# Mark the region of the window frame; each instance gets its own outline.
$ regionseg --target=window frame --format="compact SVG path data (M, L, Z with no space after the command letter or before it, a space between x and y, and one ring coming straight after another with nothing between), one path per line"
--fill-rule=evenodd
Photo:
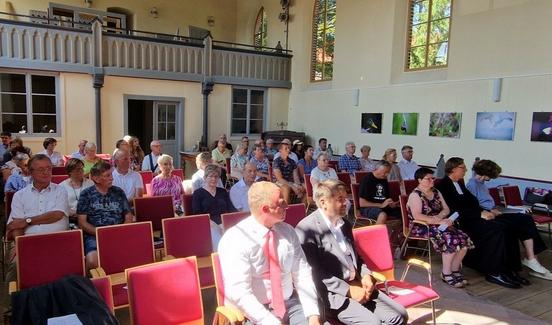
M257 14L253 31L253 44L256 49L261 49L268 46L268 25L266 12L262 6ZM257 46L257 38L258 36L260 41ZM263 31L263 25L265 28ZM263 46L263 40L265 43Z
M316 24L317 18L321 13L318 6L318 0L315 0L313 5L312 26L311 51L311 58L310 75L309 80L314 83L333 81L333 65L335 60L335 56L331 62L332 68L332 74L331 78L327 79L324 78L324 69L322 69L322 77L319 81L315 79L316 70L317 43L318 25ZM323 22L324 26L323 30L324 32L324 41L322 46L323 50L325 48L327 31L327 9L328 5L327 4L329 0L323 0L325 9L323 12L324 16ZM335 15L337 19L337 2L336 0L335 11ZM335 54L335 33L334 31L334 56ZM322 67L324 67L327 63L323 60Z
M257 87L246 87L236 86L232 88L231 96L230 127L230 137L251 136L261 136L261 134L267 130L267 88ZM234 119L234 90L247 90L246 116L246 133L234 133L232 128L232 124ZM263 108L262 129L260 133L250 133L251 111L251 91L263 91Z
M453 8L454 0L450 0L450 15L446 18L440 18L432 20L432 16L431 13L434 0L429 0L428 13L428 18L426 22L417 25L426 24L427 28L426 35L426 40L424 45L416 46L414 47L419 47L423 46L425 50L425 66L416 68L409 68L410 58L410 52L412 48L411 44L411 40L413 24L413 6L415 2L421 2L425 0L408 0L407 30L405 51L404 72L410 72L428 70L443 69L447 68L449 64L449 57L450 51ZM447 47L446 64L442 65L428 65L429 47L432 45L445 43L446 42L429 43L431 31L430 27L433 22L447 18L449 21Z
M12 132L13 136L24 137L61 137L61 119L60 96L60 82L59 73L42 71L25 71L9 69L0 69L0 74L8 74L25 75L25 88L26 120L27 132L25 133ZM33 115L42 115L55 116L56 120L56 133L38 132L34 132ZM51 94L33 93L32 86L32 76L39 76L54 77L54 84L55 94ZM33 96L45 96L43 95L55 97L55 114L47 113L39 113L33 114ZM15 114L13 113L4 113L1 106L1 98L0 100L0 127L4 132L3 128L4 114ZM20 94L22 93L4 92L0 89L0 96L3 94ZM16 114L14 115L23 115L23 113Z

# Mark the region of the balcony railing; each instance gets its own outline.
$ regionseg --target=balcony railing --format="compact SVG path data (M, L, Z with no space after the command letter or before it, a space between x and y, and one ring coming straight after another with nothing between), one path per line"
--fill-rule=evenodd
M290 88L291 55L285 50L266 48L258 49L250 45L213 41L209 34L205 39L196 39L174 35L106 28L96 21L91 24L73 23L69 28L48 19L38 22L17 21L12 19L0 19L0 67L21 68L113 75L163 79L197 81L211 81L217 83ZM19 18L30 17L21 15L10 15Z

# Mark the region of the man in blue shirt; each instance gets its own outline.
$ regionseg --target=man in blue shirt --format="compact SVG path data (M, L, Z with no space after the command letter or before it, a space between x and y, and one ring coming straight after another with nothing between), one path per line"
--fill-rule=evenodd
M355 171L359 171L362 170L362 166L360 162L359 158L354 155L356 148L355 142L346 142L346 153L340 157L339 162L339 170L343 172L347 172L352 175L353 175Z

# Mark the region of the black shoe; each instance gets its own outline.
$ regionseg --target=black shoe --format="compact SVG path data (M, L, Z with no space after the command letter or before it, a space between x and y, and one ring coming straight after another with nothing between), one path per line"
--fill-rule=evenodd
M517 273L518 272L513 271L506 277L513 281L514 282L521 284L526 286L531 284L530 281L524 278Z
M487 280L486 281L499 285L503 286L503 287L516 289L521 287L519 283L513 282L502 275L493 275L487 274L485 278Z

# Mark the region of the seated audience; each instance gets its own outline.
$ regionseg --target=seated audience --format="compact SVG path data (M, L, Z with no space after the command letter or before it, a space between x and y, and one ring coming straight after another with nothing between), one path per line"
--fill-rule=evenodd
M391 168L387 178L390 181L396 180L397 181L402 181L401 173L399 168L396 163L397 155L396 149L392 148L390 148L385 150L382 160L386 161L390 164Z
M312 269L312 276L328 316L339 321L343 324L406 324L408 316L405 308L376 288L376 282L362 258L356 252L352 230L353 226L346 219L347 214L346 209L347 196L345 184L338 180L327 180L319 183L314 196L318 209L314 212L299 222L295 229L307 260Z
M10 148L10 143L12 135L11 132L0 132L0 159L2 159L2 162L0 162L0 165L4 163L3 159L4 155Z
M241 144L245 147L247 148L247 152L249 153L249 140L248 136L242 136L241 140Z
M84 177L88 177L89 174L92 167L93 166L97 163L101 161L102 161L102 159L96 155L97 151L97 147L95 143L91 142L88 142L85 146L85 154L83 158L84 167L83 172L84 170Z
M299 159L295 152L289 151L288 157L296 163L294 164L297 164L299 160ZM283 139L280 145L283 144L287 144L290 149L291 149L291 141L288 139ZM274 160L279 157L280 157L280 152L277 152L274 156Z
M173 164L173 159L170 155L162 154L158 159L157 163L161 171L161 173L152 179L152 196L172 195L173 199L174 210L177 215L182 215L184 211L182 203L182 195L184 194L184 190L181 177L173 174L172 173L174 169Z
M484 274L487 281L509 288L520 288L520 284L528 284L529 282L517 273L521 268L520 253L518 239L512 235L504 224L495 219L491 213L480 208L477 198L473 196L460 180L466 175L466 167L462 158L452 156L445 164L446 175L436 186L447 204L451 211L459 212L459 228L467 234L475 244L475 248L469 251L466 256L464 264L471 267Z
M294 140L292 144L292 147L291 152L295 153L298 159L298 161L296 161L296 163L301 159L303 159L304 158L305 150L303 142L302 142L299 140Z
M270 138L266 140L266 146L264 150L265 155L267 159L272 160L274 159L274 155L276 155L278 151L275 147L274 144L274 140L271 138Z
M252 215L226 231L220 243L219 254L224 281L226 303L239 309L252 324L291 324L312 325L320 323L316 289L311 276L311 269L307 263L296 234L291 226L283 222L285 218L286 201L283 199L281 191L275 184L267 182L253 183L248 194L248 200Z
M394 201L388 196L390 195L387 177L391 169L390 163L384 160L377 162L375 170L362 179L359 189L359 204L361 208L361 214L366 217L375 220L377 224L385 224L389 216L400 216L399 201Z
M31 182L30 173L28 166L29 156L24 153L18 153L13 160L16 164L19 172L14 172L8 177L6 182L4 186L4 192L16 192L24 188Z
M242 176L239 182L233 185L229 192L230 198L234 207L239 211L245 211L249 212L250 210L247 198L248 191L251 186L255 181L257 173L257 168L255 164L250 162L245 165L244 173L243 171Z
M9 147L4 154L3 159L4 164L5 164L11 160L15 154L12 154L12 150L17 148L16 152L26 153L30 158L32 155L31 149L25 146L23 146L23 142L21 138L17 137L10 140Z
M78 201L81 193L85 189L94 185L94 182L88 178L84 178L84 164L81 159L72 158L67 161L66 168L67 173L69 176L69 178L65 180L60 184L62 188L66 191L68 199L69 211L69 217L76 217L76 213Z
M15 193L12 202L11 208L12 208L7 224L7 230L8 238L14 238L20 235L27 234L47 233L66 230L68 229L68 206L67 195L64 189L57 184L51 183L52 173L52 165L50 159L45 155L41 154L37 154L30 159L28 163L32 181L32 183Z
M361 157L359 158L362 168L363 171L366 171L370 172L374 171L376 163L376 162L369 158L370 153L371 151L371 147L367 145L363 145L360 150L361 152Z
M137 197L142 197L144 191L142 178L138 173L130 169L130 155L128 151L119 149L114 152L113 159L115 166L113 170L113 185L122 189L125 193L130 205L133 206L133 199Z
M85 147L88 142L87 140L83 139L79 141L78 147L78 151L74 152L71 154L71 158L83 159L85 155Z
M129 149L131 165L130 166L131 170L136 171L140 171L144 158L145 155L143 150L140 145L139 140L137 137L133 136L125 136L125 140L127 141L129 145Z
M254 143L254 145L252 146L247 154L248 158L248 160L252 158L254 155L254 151L256 146L259 145L263 149L263 153L265 150L265 146L266 148L265 141L262 139L257 139Z
M204 170L206 166L212 163L211 154L208 152L201 152L196 157L196 163L197 171L193 174L191 178L192 184L192 191L194 192L198 189L203 187L204 183ZM224 188L223 182L219 179L217 183L217 187Z
M43 144L44 150L38 153L48 156L49 157L51 161L53 166L62 166L64 165L63 161L63 157L59 152L55 151L54 150L57 145L57 140L53 138L46 138L43 142Z
M464 287L467 283L461 272L462 261L468 250L474 247L470 238L462 231L453 226L454 224L448 217L451 211L438 190L434 188L434 173L431 169L425 168L419 168L415 173L414 177L418 181L418 185L409 196L407 206L408 216L411 221L410 226L410 234L418 237L429 238L436 252L441 253L442 261L442 266L441 279L450 286L458 288ZM412 222L413 220L424 222L428 227ZM443 225L447 228L441 231L438 227Z
M255 146L253 153L253 157L249 161L254 164L256 166L257 172L257 176L256 181L267 181L269 177L268 170L270 165L269 161L265 156L265 152L263 151L261 146Z
M327 153L323 152L318 155L317 163L317 167L314 168L311 173L310 180L313 187L313 193L315 192L319 182L331 179L337 180L338 176L333 168L329 167L329 161Z
M354 155L356 149L356 145L352 142L346 142L346 153L341 156L339 160L339 170L343 172L347 172L351 175L354 175L354 172L362 170L362 167L359 158Z
M299 177L300 181L303 182L305 173L306 174L311 174L313 169L317 166L317 162L313 157L314 150L312 146L308 145L305 147L305 151L304 158L300 159L298 163L298 167Z
M206 166L204 177L205 181L202 188L200 188L193 192L192 205L193 214L209 214L211 221L211 234L214 251L217 249L219 240L222 235L221 220L221 214L224 213L233 212L237 211L230 199L228 192L223 188L217 187L217 183L221 175L220 167L212 164Z
M8 178L12 175L21 173L21 168L17 165L24 157L29 158L28 154L24 151L22 147L16 147L10 150L11 154L10 155L11 159L4 164L1 168L3 179L6 182Z
M236 152L232 155L231 160L231 170L233 174L238 174L238 175L242 173L245 167L245 165L248 161L247 149L241 144L239 144L236 149Z
M213 142L209 147L209 151L210 149L211 151L216 148L217 148L218 142L218 141L222 141L225 143L226 149L230 151L232 154L233 150L232 144L227 141L227 137L226 134L220 134L218 139Z
M291 191L295 194L298 199L306 200L305 189L301 184L297 168L296 162L289 158L290 146L285 142L281 142L279 150L279 157L276 157L273 162L273 173L276 180L276 183L280 188L285 199L288 204L291 202Z
M321 138L318 140L319 146L314 150L313 157L314 159L318 159L318 156L322 153L326 153L328 156L328 158L331 158L333 154L333 153L328 152L330 151L327 145L327 139L325 138Z
M401 178L404 180L413 180L415 172L417 171L419 167L416 162L412 160L413 156L413 150L412 146L406 145L401 148L402 160L397 164L400 170Z
M158 163L158 159L161 155L162 151L162 147L161 143L157 140L153 140L150 144L150 150L151 150L150 154L146 155L143 160L141 168L142 171L152 171L154 175L158 174L160 171Z
M474 174L465 187L478 199L480 207L484 210L490 212L498 222L506 223L511 228L513 236L517 236L523 244L527 257L520 262L531 270L529 274L536 277L552 280L552 273L540 264L535 255L546 250L546 246L536 228L535 224L531 215L523 213L504 213L501 207L497 207L486 186L485 182L498 177L502 171L500 166L491 160L481 159L474 164L472 169Z
M84 189L81 193L77 206L78 223L83 232L84 238L84 251L87 269L97 268L98 264L97 246L95 234L96 227L120 224L125 223L131 223L134 217L131 212L131 209L124 191L120 188L112 185L113 179L111 167L107 162L101 161L92 167L90 174L95 186Z

